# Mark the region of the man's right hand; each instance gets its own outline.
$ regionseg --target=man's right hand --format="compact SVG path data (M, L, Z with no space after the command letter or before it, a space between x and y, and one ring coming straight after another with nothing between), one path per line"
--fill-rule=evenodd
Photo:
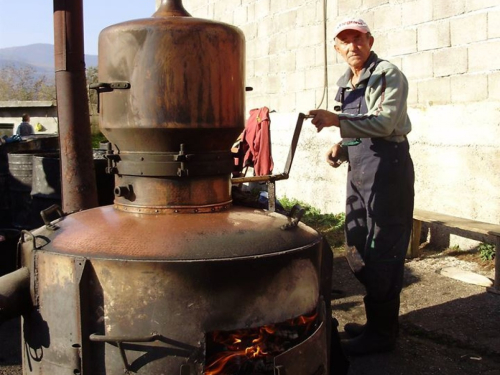
M342 146L339 144L334 144L328 151L326 155L326 160L329 165L335 168L339 167L345 160L344 150L342 150Z

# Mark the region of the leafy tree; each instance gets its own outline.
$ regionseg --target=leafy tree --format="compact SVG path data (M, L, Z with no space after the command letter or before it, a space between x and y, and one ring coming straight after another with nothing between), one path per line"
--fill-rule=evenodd
M0 100L5 101L13 101L17 100L22 101L49 100L55 100L55 85L48 83L47 77L43 75L37 76L34 68L30 66L21 67L17 67L13 65L7 65L0 68Z
M48 76L37 74L35 68L30 66L17 67L13 65L6 65L0 68L0 101L34 101L45 100L56 101L56 90L55 83L49 83ZM91 125L94 132L98 132L97 95L96 90L88 90L89 106L89 112L91 116ZM98 81L98 72L97 67L88 67L85 72L86 76L87 86Z
M97 94L96 90L92 90L88 89L89 106L90 114L93 115L97 114ZM86 74L87 88L90 85L98 82L98 71L97 67L90 67L86 69Z

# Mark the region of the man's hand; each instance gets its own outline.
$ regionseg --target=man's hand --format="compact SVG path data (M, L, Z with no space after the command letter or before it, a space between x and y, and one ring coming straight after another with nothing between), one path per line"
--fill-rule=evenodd
M325 127L340 126L340 122L337 114L324 110L311 110L308 115L313 115L312 124L316 126L317 132L319 132Z
M340 144L336 144L330 148L326 154L326 160L329 165L335 168L339 167L345 160L344 150L343 150L341 145Z

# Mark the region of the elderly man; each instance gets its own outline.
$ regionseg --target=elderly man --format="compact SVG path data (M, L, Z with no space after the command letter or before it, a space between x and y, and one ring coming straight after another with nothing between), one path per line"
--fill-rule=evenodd
M388 351L394 348L397 334L400 297L403 281L404 261L412 227L412 219L414 196L414 171L406 136L412 128L407 113L408 82L402 72L394 65L380 58L371 50L374 40L366 23L360 19L349 19L337 24L335 31L335 49L350 66L337 83L339 89L335 100L341 103L341 113L335 113L324 110L313 110L308 113L315 116L312 121L319 133L324 127L339 127L342 140L327 152L327 162L333 167L337 167L344 161L348 161L346 212L345 228L347 245L346 257L356 277L366 287L364 302L367 321L365 325L349 323L343 329L352 338L343 340L342 345L346 355L358 355Z

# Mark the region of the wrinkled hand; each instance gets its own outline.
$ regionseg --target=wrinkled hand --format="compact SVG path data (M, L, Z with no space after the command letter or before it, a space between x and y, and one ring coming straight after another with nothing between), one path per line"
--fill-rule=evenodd
M308 114L315 117L311 120L312 124L316 126L317 132L319 132L325 127L340 126L340 122L337 114L330 112L326 110L311 110Z
M326 160L329 165L335 168L339 167L345 160L345 155L341 145L339 144L335 144L330 148L326 154Z

